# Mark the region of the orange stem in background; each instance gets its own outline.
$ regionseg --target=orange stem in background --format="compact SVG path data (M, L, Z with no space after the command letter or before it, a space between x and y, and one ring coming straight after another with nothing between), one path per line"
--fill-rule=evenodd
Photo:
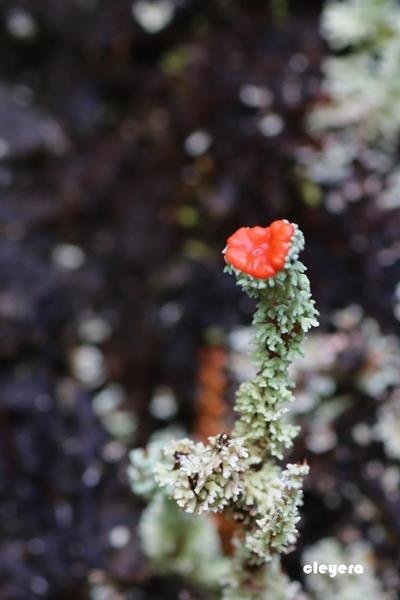
M197 381L198 385L197 400L197 416L194 433L204 444L208 441L208 437L218 435L227 429L227 415L228 411L225 399L227 384L226 368L227 364L227 351L221 347L203 347L200 351L198 376ZM229 519L223 514L214 514L213 518L216 523L224 551L228 554L232 554L232 546L231 541L236 525L234 521Z

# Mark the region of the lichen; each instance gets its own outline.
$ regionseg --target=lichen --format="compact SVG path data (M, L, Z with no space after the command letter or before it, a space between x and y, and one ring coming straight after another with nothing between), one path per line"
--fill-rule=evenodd
M142 550L149 560L154 572L162 575L169 574L179 575L205 588L217 588L219 583L228 574L228 559L223 556L218 533L214 523L207 515L192 515L180 509L175 500L168 498L166 491L156 482L156 467L160 465L166 443L181 432L167 429L154 435L145 449L136 449L130 452L130 465L128 469L128 475L133 491L149 502L142 514L139 525L139 532Z
M145 495L155 495L154 482L158 483L162 492L193 518L199 518L208 513L222 512L236 523L233 539L234 554L231 561L231 566L223 584L223 597L229 599L240 598L244 600L272 598L270 590L279 588L281 592L275 592L274 599L296 597L289 591L294 589L280 570L279 555L291 550L296 540L303 479L308 472L306 463L281 466L278 462L291 444L298 429L286 420L286 414L293 399L288 370L294 358L302 354L302 343L306 332L317 323L317 311L311 298L309 280L305 274L306 268L297 258L304 245L304 238L296 225L291 225L292 237L278 271L262 278L240 271L228 264L225 271L236 276L237 282L248 295L258 301L253 321L252 355L257 371L252 379L241 384L236 395L235 411L238 417L231 432L209 437L207 443L197 442L187 438L165 444L161 454L152 446L147 453L136 451L132 456L135 465L130 470L134 489ZM269 262L273 263L274 255L263 236L257 236L255 243L259 244L259 237L263 237L263 247L257 246L259 261L264 254ZM147 509L147 528L159 508ZM265 272L258 263L259 273ZM148 471L151 462L155 467ZM160 496L157 503L164 503ZM200 517L192 517L193 512Z
M328 207L336 212L344 209L345 202L361 198L369 187L357 185L356 180L361 168L368 173L375 173L379 181L378 190L371 195L378 194L377 202L381 208L391 209L399 206L397 188L399 172L396 160L400 127L400 90L398 74L400 66L400 8L396 0L347 0L326 2L322 16L321 33L332 50L322 63L323 78L321 88L323 100L317 103L307 119L309 131L318 142L316 148L301 148L298 153L299 165L303 165L307 176L316 183L335 187L339 192L333 196L337 199L331 205L330 194L326 195Z

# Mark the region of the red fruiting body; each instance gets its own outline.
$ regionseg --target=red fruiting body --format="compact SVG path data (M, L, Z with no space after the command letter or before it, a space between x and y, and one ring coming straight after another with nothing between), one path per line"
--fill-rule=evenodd
M225 254L225 258L226 262L238 270L259 279L264 279L272 277L278 272L284 268L285 263L290 247L294 231L294 226L289 222L282 220L277 220L267 227L263 227L257 226L252 228L244 227L240 228L228 239Z

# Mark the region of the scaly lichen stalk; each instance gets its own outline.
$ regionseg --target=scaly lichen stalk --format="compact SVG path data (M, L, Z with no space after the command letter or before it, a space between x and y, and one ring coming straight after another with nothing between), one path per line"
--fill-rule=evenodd
M226 270L236 273L238 283L247 293L259 302L253 319L254 331L253 343L254 349L254 360L258 367L258 374L253 380L243 383L238 390L235 409L240 415L234 430L234 435L245 439L251 455L263 461L268 454L282 459L283 449L290 447L292 438L296 435L297 429L285 422L284 416L288 409L288 403L293 400L292 387L288 377L288 368L293 359L301 353L301 348L305 333L313 326L318 324L316 320L317 312L311 298L309 281L305 273L306 267L296 259L304 244L303 234L294 225L291 243L284 268L273 277L258 279L247 275L230 266Z
M292 587L280 570L279 554L289 551L296 540L299 515L298 508L302 501L302 480L309 470L306 464L291 464L281 467L277 461L291 445L297 429L286 420L286 414L293 399L288 373L289 364L299 354L305 333L313 326L317 325L315 308L304 266L297 257L304 244L303 235L296 226L285 221L276 221L268 227L242 228L229 238L225 254L227 272L235 273L238 283L248 295L256 299L257 307L254 317L254 359L258 368L255 378L241 385L237 394L235 409L239 416L232 431L208 438L207 444L186 439L170 442L154 470L155 480L181 508L190 513L223 512L237 523L233 542L235 551L224 587L224 598L231 600L277 600L296 597Z

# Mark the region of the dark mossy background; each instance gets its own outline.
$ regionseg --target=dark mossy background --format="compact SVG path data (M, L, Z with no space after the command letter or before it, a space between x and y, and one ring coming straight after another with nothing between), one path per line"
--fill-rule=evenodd
M160 423L148 413L148 402L156 385L169 385L179 398L178 420L191 427L198 352L213 327L225 331L237 323L248 323L253 309L223 272L222 250L227 236L240 225L262 224L283 216L297 222L306 234L307 248L304 255L325 330L332 311L356 301L389 332L397 331L393 313L393 286L400 277L399 265L379 263L380 252L397 242L400 228L400 214L380 212L367 197L351 205L344 213L334 214L305 202L293 169L295 149L308 142L302 119L319 94L320 62L325 49L318 33L320 2L291 2L286 14L282 2L179 0L171 23L157 34L148 34L133 20L130 0L22 0L18 2L0 1L0 134L2 154L0 165L0 396L1 492L0 597L5 600L88 598L87 575L93 569L100 569L124 588L134 588L131 598L176 598L182 583L151 579L134 535L129 545L119 550L109 548L108 531L122 522L134 532L141 506L128 489L125 474L126 462L109 464L101 457L108 435L91 409L91 392L72 377L69 356L80 342L76 326L87 311L103 316L112 326L112 335L101 345L109 381L121 383L140 425L135 443L143 444ZM266 137L258 130L259 111L243 104L238 94L245 84L265 85L275 96L270 111L284 119L280 134ZM306 543L334 531L334 520L351 519L351 506L334 513L320 509L318 497L307 493L302 535ZM321 457L316 472L335 472L348 481L360 476L360 457L354 454L342 464L331 454ZM55 248L66 243L80 247L86 255L82 267L63 271L52 258ZM20 38L9 31L10 14L17 8L28 10L36 26L35 35ZM189 156L184 141L196 130L206 130L211 136L210 149L198 156ZM392 530L400 529L399 507L383 508ZM88 485L83 474L94 465L100 473L98 482ZM381 552L393 561L399 548L392 543ZM293 576L298 576L298 556L287 559ZM173 306L177 317L165 320L165 306Z

